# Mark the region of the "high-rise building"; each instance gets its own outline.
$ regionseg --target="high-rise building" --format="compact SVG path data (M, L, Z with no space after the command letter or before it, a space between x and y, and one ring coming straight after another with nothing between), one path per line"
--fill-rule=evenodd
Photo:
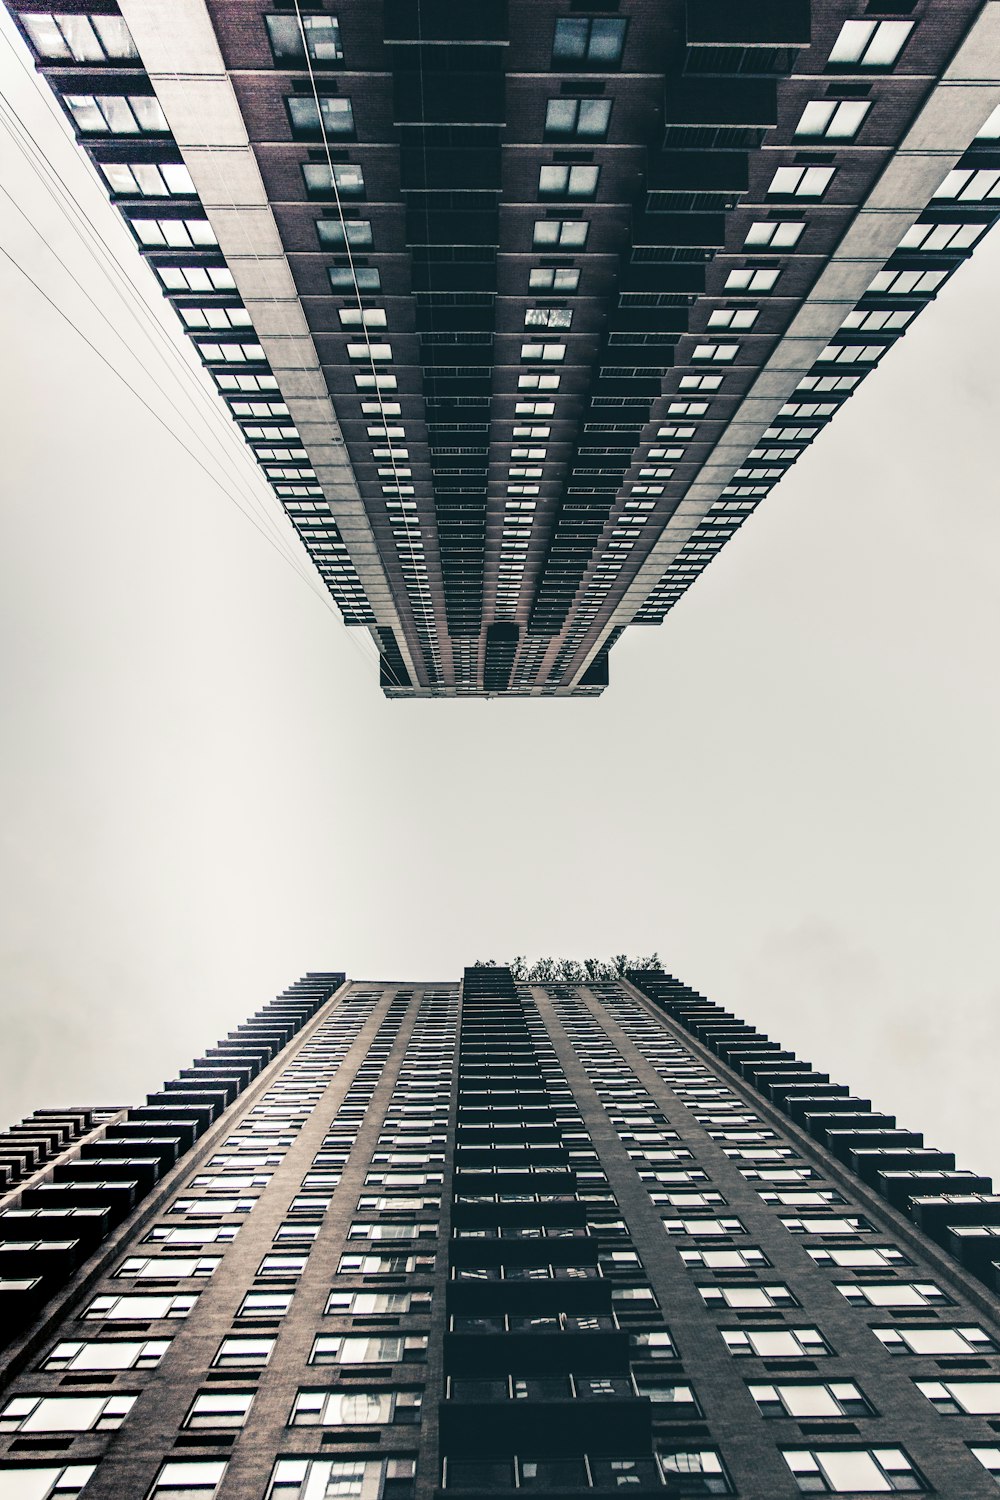
M136 1109L39 1114L0 1147L13 1172L0 1208L0 1291L8 1338L0 1364L0 1500L482 1500L528 1490L564 1499L742 1494L746 1500L927 1491L955 1500L995 1496L1000 1475L1000 1203L989 1184L756 1031L659 970L611 980L516 984L507 968L474 967L457 983L346 982L340 973L309 974ZM47 1160L26 1160L21 1137L44 1142Z
M598 694L607 680L609 649L627 625L658 623L844 403L995 221L1000 193L1000 5L997 0L539 0L169 0L4 0L348 624L372 631L387 695Z

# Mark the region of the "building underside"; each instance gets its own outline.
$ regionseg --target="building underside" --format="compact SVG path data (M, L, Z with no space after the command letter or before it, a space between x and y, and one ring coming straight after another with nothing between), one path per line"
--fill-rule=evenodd
M36 0L5 0L347 623L372 632L386 695L596 695L607 682L609 649L628 624L658 624L994 223L1000 191L1000 4L995 0L774 0L763 6L728 0L481 0L469 7L442 0L275 0L272 6L229 0L63 0L57 15Z

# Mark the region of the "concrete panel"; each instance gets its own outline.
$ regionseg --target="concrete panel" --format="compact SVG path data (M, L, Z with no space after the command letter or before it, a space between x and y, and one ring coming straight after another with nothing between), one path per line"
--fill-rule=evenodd
M203 147L246 147L249 143L247 133L229 78L224 75L212 77L181 77L171 74L154 79L157 93L176 140L182 149L189 145Z
M224 63L204 0L171 0L167 5L161 0L121 0L120 8L138 48L147 72L157 80L162 74L225 74Z

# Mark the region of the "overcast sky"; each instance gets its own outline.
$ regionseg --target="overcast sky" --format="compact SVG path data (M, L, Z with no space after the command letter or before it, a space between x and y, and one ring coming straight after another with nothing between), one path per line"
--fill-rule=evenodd
M251 473L212 405L149 336L1 129L0 180L40 230L36 234L0 197L0 241L165 420L162 426L4 257L0 257L4 450L0 599L3 651L0 1117L14 1118L40 1105L135 1101L306 969L338 967L359 978L450 979L476 957L659 950L666 967L980 1170L1000 1168L996 1049L1000 1028L997 644L1000 624L1000 298L1000 237L989 240L660 628L631 629L611 653L611 686L598 702L385 702L372 653L212 480L222 453L232 495ZM1 85L116 247L177 347L170 315L99 192L6 46L0 44Z

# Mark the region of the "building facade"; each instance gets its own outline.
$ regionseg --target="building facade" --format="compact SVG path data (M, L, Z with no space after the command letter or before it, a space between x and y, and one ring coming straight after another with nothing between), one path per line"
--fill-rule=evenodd
M348 624L371 630L389 696L599 694L608 677L608 652L627 624L658 624L995 222L1000 191L1000 3L991 0L607 0L478 0L473 7L437 0L170 0L5 0L35 58Z
M748 1026L658 970L592 983L515 984L508 969L475 967L458 983L399 985L310 974L137 1107L100 1117L67 1110L80 1129L0 1199L0 1257L6 1342L0 1361L0 1500L356 1500L512 1500L515 1490L569 1497L738 1495L757 1500L817 1494L933 1493L956 1500L996 1495L1000 1474L1000 1204L990 1185Z

